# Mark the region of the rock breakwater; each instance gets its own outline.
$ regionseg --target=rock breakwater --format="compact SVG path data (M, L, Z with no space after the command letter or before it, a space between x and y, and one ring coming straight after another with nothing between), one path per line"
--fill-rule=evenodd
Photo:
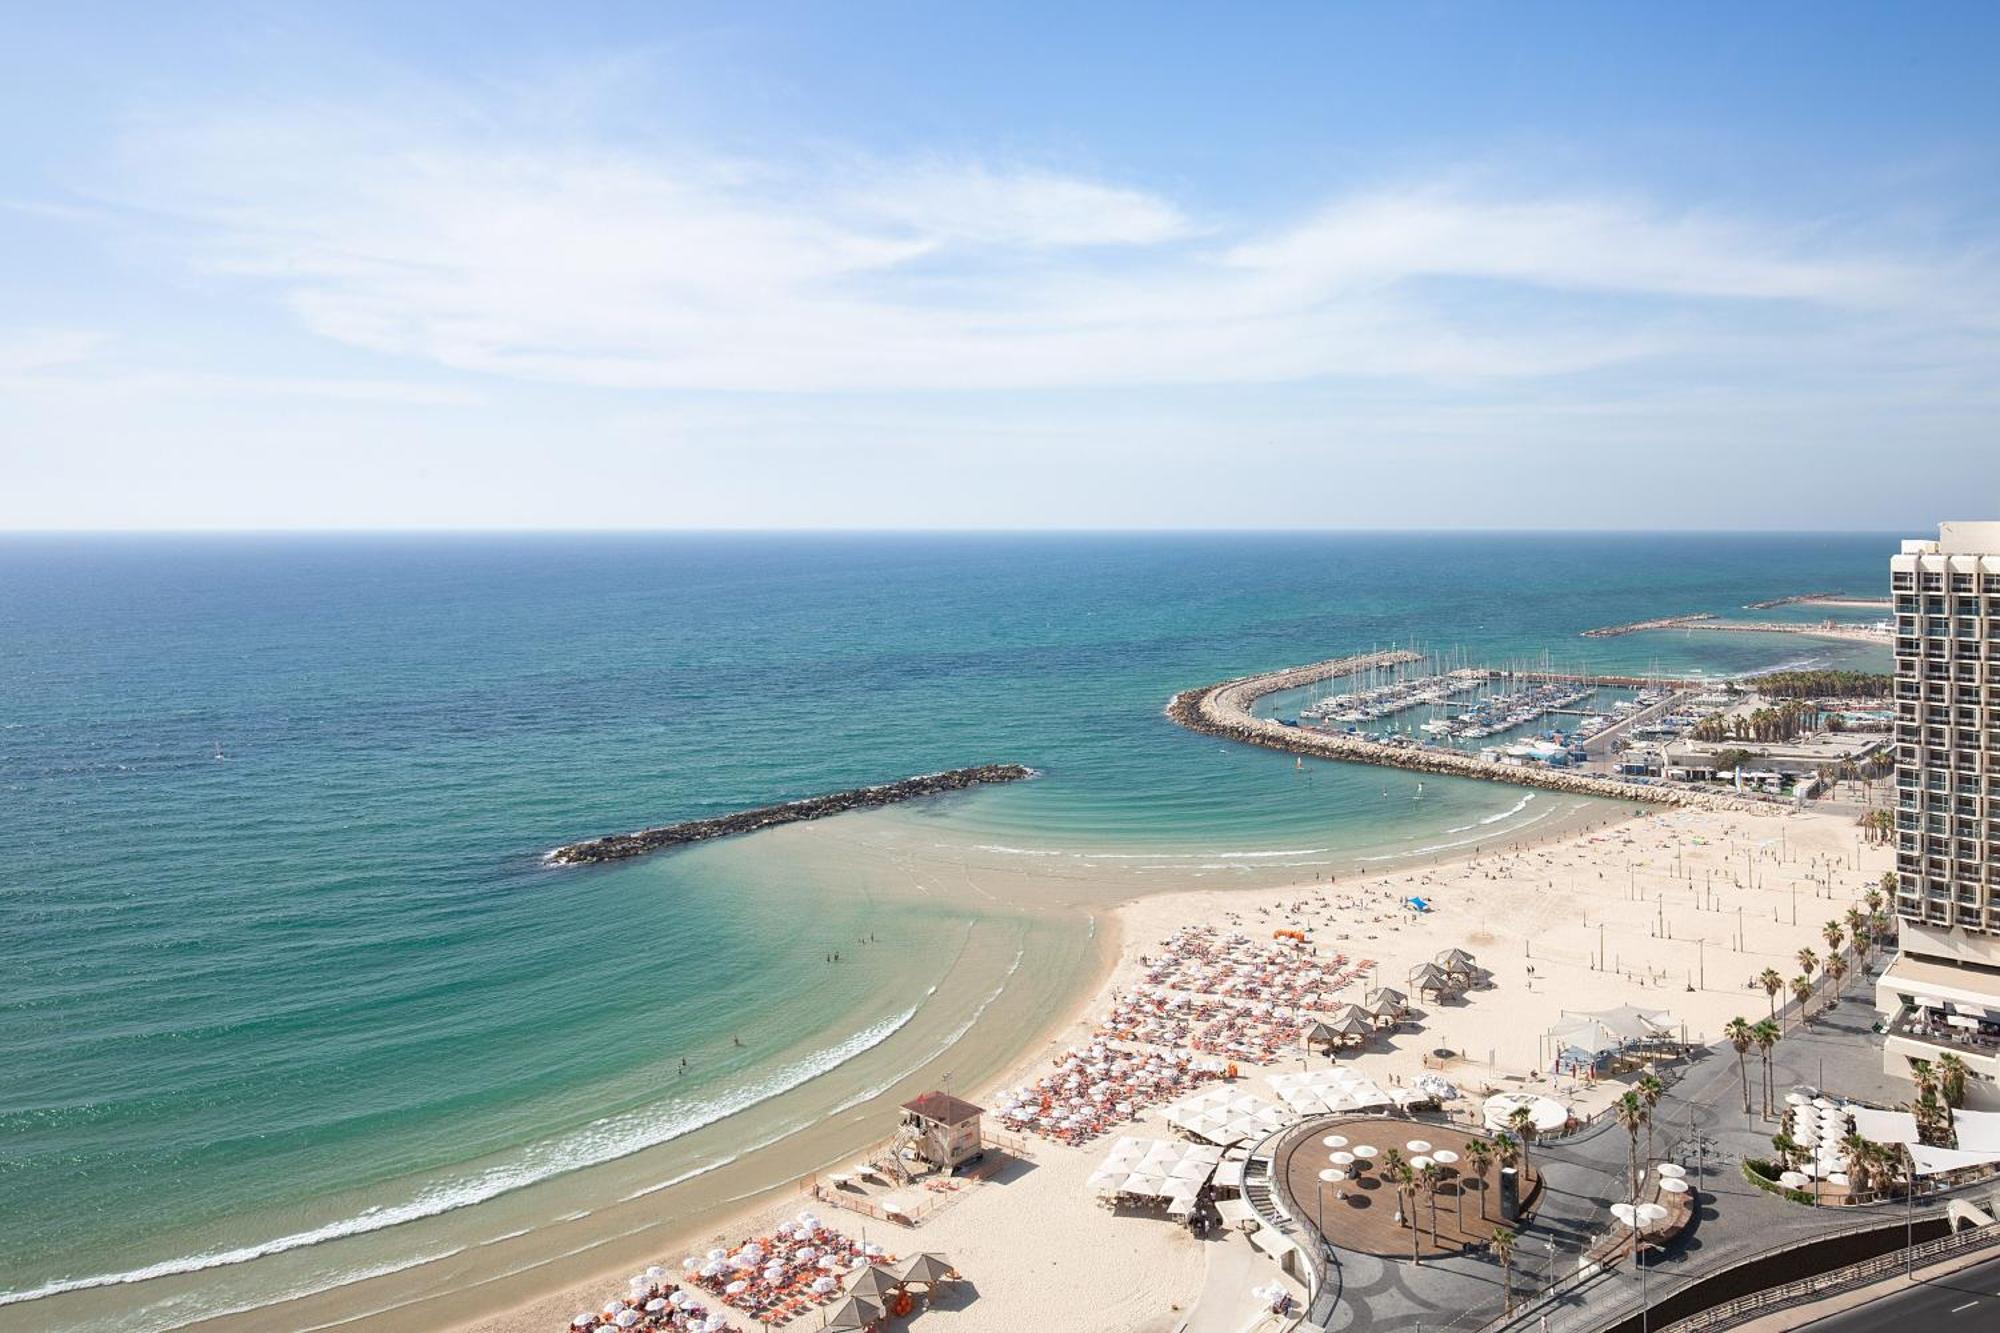
M890 783L829 794L665 826L601 837L559 846L543 858L551 864L591 864L619 860L702 841L753 832L764 828L966 790L974 787L1022 780L1033 776L1033 770L1020 764L996 764L970 767L917 776Z

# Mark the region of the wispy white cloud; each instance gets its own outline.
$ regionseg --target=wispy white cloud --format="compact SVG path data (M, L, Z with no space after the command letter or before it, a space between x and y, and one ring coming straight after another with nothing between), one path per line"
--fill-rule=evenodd
M1593 193L1510 194L1452 181L1348 192L1293 222L1211 217L1133 184L969 160L851 161L813 170L572 137L559 142L348 114L306 114L146 128L127 147L142 205L180 219L195 263L265 285L309 330L348 345L462 371L598 387L765 392L948 390L1289 381L1341 375L1458 381L1537 378L1705 355L1723 342L1793 356L1808 345L1851 357L1851 344L1928 332L1927 355L1989 351L1992 275L1976 265L1946 269L1816 228L1689 212Z
M482 400L479 392L466 386L423 381L357 377L262 375L199 369L166 370L136 366L109 354L110 340L98 332L86 330L0 330L0 386L11 392L94 398L168 396L195 398L296 398L420 406L470 406Z

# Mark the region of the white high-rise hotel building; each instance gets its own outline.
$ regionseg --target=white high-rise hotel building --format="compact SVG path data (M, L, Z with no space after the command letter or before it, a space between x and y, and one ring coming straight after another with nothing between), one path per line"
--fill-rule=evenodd
M1971 1068L1966 1104L1983 1108L2000 1106L2000 877L2000 522L1942 523L1937 540L1906 541L1890 562L1895 636L1897 890L1893 904L1900 918L1900 953L1878 982L1877 1002L1888 1021L1884 1063L1889 1073L1908 1077L1910 1061L1953 1052Z

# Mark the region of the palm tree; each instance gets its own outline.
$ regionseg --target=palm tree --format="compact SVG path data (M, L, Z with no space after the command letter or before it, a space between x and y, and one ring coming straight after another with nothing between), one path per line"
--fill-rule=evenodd
M1847 910L1844 917L1848 936L1855 942L1858 947L1861 942L1866 917L1861 908L1851 905Z
M1502 1225L1494 1230L1491 1237L1491 1245L1503 1268L1503 1286L1504 1314L1511 1314L1513 1303L1513 1293L1511 1285L1511 1260L1517 1233Z
M1649 1114L1642 1098L1635 1092L1627 1092L1613 1103L1611 1109L1618 1122L1627 1130L1630 1139L1628 1155L1630 1191L1635 1198L1638 1191L1637 1147L1639 1128L1649 1120Z
M1751 1109L1747 1081L1747 1068L1746 1059L1747 1051L1754 1041L1753 1026L1749 1021L1739 1016L1731 1019L1725 1026L1724 1035L1730 1041L1738 1056L1743 1099L1746 1117Z
M1885 871L1879 882L1879 888L1871 888L1864 895L1864 901L1870 914L1879 912L1883 906L1887 895L1893 895L1897 888L1897 879L1894 871Z
M1427 1161L1417 1172L1417 1186L1428 1200L1431 1226L1431 1233L1434 1246L1439 1246L1436 1213L1436 1193L1442 1177L1441 1168L1433 1161Z
M1773 1090L1771 1080L1770 1051L1781 1037L1779 1025L1767 1019L1753 1025L1753 1038L1760 1051L1763 1062L1763 1090L1762 1113L1767 1119L1770 1114Z
M1826 943L1829 959L1839 951L1845 938L1845 930L1839 921L1830 920L1822 927L1822 937Z
M1509 1114L1508 1122L1520 1146L1521 1161L1524 1180L1531 1165L1528 1144L1534 1128L1532 1113L1526 1105L1516 1105Z
M1813 990L1813 984L1807 975L1796 976L1789 984L1791 992L1799 1007L1802 1025L1809 1025L1809 1016L1806 1010L1806 1002Z
M1664 1084L1650 1072L1638 1078L1634 1088L1647 1109L1646 1134L1646 1159L1650 1162L1653 1157L1653 1115L1665 1091Z
M1496 1159L1499 1165L1503 1170L1514 1166L1520 1159L1520 1142L1512 1135L1504 1132L1495 1134L1493 1140Z
M1957 1108L1963 1103L1969 1070L1961 1058L1950 1052L1938 1057L1935 1062L1938 1094L1947 1108Z
M1808 946L1801 948L1795 956L1803 974L1810 976L1818 965L1818 958L1815 952Z
M1392 1164L1388 1164L1386 1154L1384 1174L1390 1178L1397 1187L1399 1209L1407 1215L1412 1233L1412 1264L1420 1264L1420 1248L1421 1232L1414 1215L1414 1188L1418 1174L1409 1163L1398 1156Z
M1773 968L1768 967L1760 974L1759 983L1766 992L1770 1005L1770 1017L1776 1020L1775 997L1784 987L1783 977Z
M1474 1138L1463 1145L1463 1157L1480 1182L1480 1207L1482 1220L1486 1215L1486 1188L1485 1177L1494 1155L1492 1145L1483 1139ZM1461 1196L1464 1187L1461 1183Z
M1781 1132L1771 1138L1772 1145L1783 1170L1791 1170L1798 1159L1802 1157L1803 1151L1800 1145L1789 1133Z
M1842 1137L1840 1144L1844 1164L1849 1180L1849 1187L1855 1194L1866 1194L1873 1188L1878 1146L1854 1132Z
M1827 975L1832 981L1832 990L1837 1000L1839 996L1842 982L1849 969L1848 963L1844 957L1835 956L1827 961L1825 969Z

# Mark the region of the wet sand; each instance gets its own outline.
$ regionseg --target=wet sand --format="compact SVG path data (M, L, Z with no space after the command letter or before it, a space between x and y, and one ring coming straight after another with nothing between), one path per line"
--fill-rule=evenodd
M833 1166L892 1132L899 1103L936 1085L976 1097L1038 1063L1089 1009L1116 959L1129 907L1206 885L1225 897L1269 889L1303 875L1440 864L1471 854L1476 838L1515 835L1525 846L1628 815L1631 807L1538 796L1549 803L1463 837L1413 838L1327 859L1325 873L1227 855L1016 853L1006 848L940 839L940 824L905 811L879 811L766 831L754 840L773 872L863 896L882 912L884 948L894 947L896 924L934 914L952 925L932 930L913 965L940 972L917 1017L876 1048L794 1091L654 1148L546 1181L477 1206L363 1239L391 1262L413 1252L443 1257L196 1325L216 1330L383 1329L534 1326L559 1305L566 1324L575 1294L597 1289L687 1245L746 1230L742 1221L759 1213L796 1211L801 1178ZM345 1241L296 1255L307 1279L311 1262L353 1264L363 1241ZM122 1293L82 1293L67 1313L114 1307Z
M1468 1053L1444 1071L1470 1097L1535 1085L1589 1113L1623 1089L1610 1081L1591 1087L1539 1074L1539 1034L1564 1011L1631 1003L1673 1011L1696 1041L1714 1040L1729 1016L1761 1016L1767 998L1748 984L1767 965L1792 975L1799 946L1823 947L1818 932L1877 880L1890 852L1855 846L1851 821L1817 814L1768 817L1676 810L1360 878L1268 888L1215 889L1142 896L1118 906L1098 940L1118 956L1094 987L999 1077L958 1090L977 1099L1038 1076L1055 1052L1087 1039L1114 989L1137 980L1141 956L1180 926L1206 922L1265 939L1278 926L1306 925L1317 949L1377 958L1385 985L1446 947L1468 947L1494 972L1495 987L1423 1017L1421 1031L1402 1034L1351 1061L1382 1083L1406 1082L1424 1069L1423 1053L1442 1045ZM976 1186L912 1230L814 1204L829 1224L876 1238L894 1251L945 1250L971 1279L977 1298L926 1317L927 1327L985 1333L1025 1327L1061 1308L1066 1328L1126 1333L1173 1327L1197 1300L1218 1248L1157 1217L1115 1215L1089 1198L1084 1183L1115 1135L1078 1149L1035 1140L1034 1163L1014 1176ZM500 1313L465 1317L454 1326L504 1333L559 1330L575 1310L600 1304L635 1268L701 1250L712 1236L733 1244L811 1202L794 1192L740 1209L723 1224L688 1227L618 1263ZM1267 1074L1299 1066L1288 1061L1245 1072L1248 1091L1269 1097ZM1171 1138L1156 1108L1126 1132ZM1396 904L1415 891L1436 904L1429 915L1413 916ZM1593 961L1601 931L1609 966ZM1740 912L1745 949L1734 948Z

